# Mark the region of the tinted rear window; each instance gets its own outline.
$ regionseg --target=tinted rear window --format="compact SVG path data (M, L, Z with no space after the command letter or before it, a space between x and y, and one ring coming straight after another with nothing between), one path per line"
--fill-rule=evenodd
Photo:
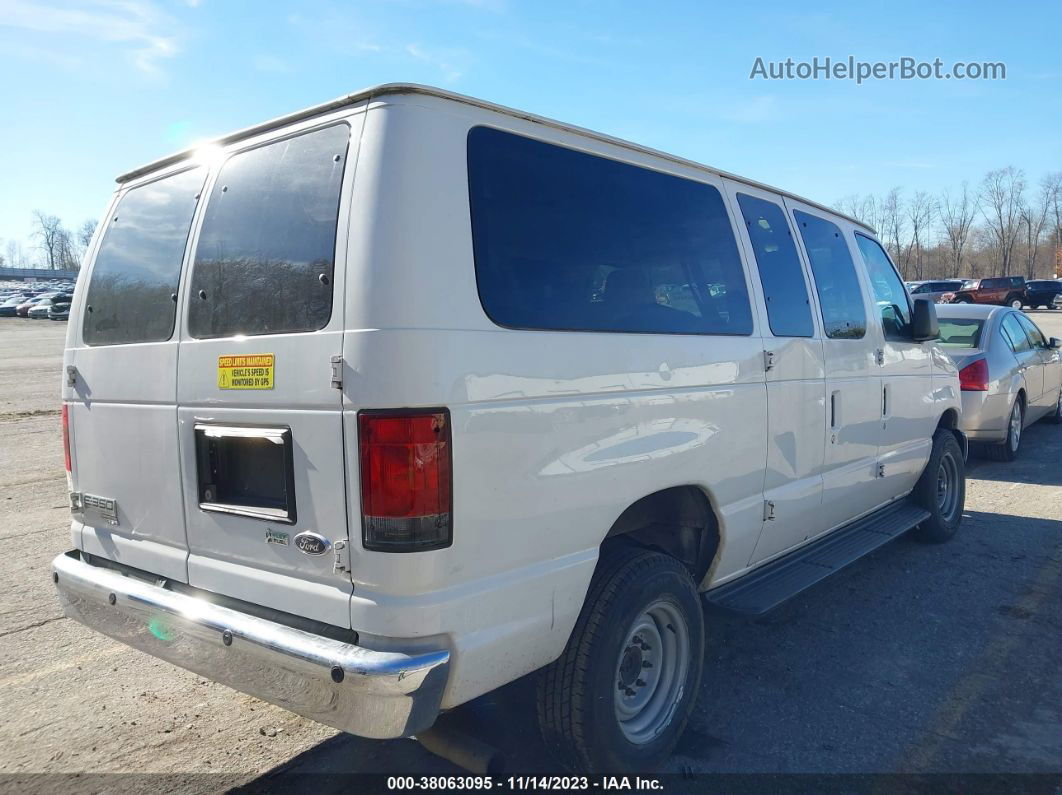
M854 264L848 247L839 227L827 220L795 209L794 214L812 266L826 334L829 338L861 339L866 333L865 306Z
M328 324L332 307L332 283L340 192L350 127L339 124L239 153L225 162L212 189L196 251L189 306L189 330L194 337L205 338L240 334L255 335L318 330Z
M981 334L983 329L984 321L976 319L939 318L940 336L939 340L942 345L953 347L964 347L975 348L979 347Z
M745 278L728 213L718 190L708 185L484 127L473 128L468 135L468 170L476 274L482 304L488 316L499 325L530 329L703 334L751 334L752 320Z
M774 202L738 192L737 198L754 252L766 303L771 331L776 337L811 337L814 333L809 298L798 253L782 208Z
M206 171L196 168L131 189L122 197L110 218L93 266L85 303L83 337L87 345L101 345L165 341L173 335L176 304L173 298L177 291L183 258L192 217Z

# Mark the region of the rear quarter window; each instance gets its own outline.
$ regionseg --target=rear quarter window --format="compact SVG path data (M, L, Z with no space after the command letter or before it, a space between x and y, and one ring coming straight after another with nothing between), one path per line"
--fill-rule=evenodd
M165 341L171 338L174 326L177 292L181 268L192 218L205 176L205 169L195 168L130 189L121 199L109 218L91 273L86 296L82 334L87 345L106 345Z
M476 276L481 302L487 315L498 325L528 329L648 333L749 335L753 325L746 281L730 219L719 191L713 186L485 127L470 130L467 143L469 191Z
M196 338L312 331L322 328L330 321L339 202L350 127L338 124L236 154L223 165L211 192L196 249L189 301L189 332Z

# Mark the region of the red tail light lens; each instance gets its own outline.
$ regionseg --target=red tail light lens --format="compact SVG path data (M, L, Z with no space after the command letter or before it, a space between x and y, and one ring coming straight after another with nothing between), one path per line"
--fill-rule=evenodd
M963 391L987 391L988 387L989 374L986 359L979 359L966 366L959 371L960 389Z
M366 549L395 552L421 551L446 547L452 543L452 463L449 413L445 408L412 412L385 412L363 411L358 416L359 434L363 544Z
M65 468L66 472L71 473L71 468L70 437L69 430L69 415L68 404L64 403L61 408L61 418Z

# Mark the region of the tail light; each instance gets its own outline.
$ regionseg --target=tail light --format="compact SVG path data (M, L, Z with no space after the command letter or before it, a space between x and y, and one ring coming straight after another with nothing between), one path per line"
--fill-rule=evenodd
M63 403L61 409L61 420L65 469L67 473L71 473L70 433L69 432L69 409L68 404Z
M979 359L964 367L959 371L960 389L963 391L987 391L988 387L989 373L986 359Z
M449 412L445 408L420 411L363 411L358 415L363 541L365 549L394 552L410 552L443 548L452 544L452 463Z

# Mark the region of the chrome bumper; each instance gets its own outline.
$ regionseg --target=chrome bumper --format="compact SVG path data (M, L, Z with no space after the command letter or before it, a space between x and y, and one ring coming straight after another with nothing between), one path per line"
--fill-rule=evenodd
M428 728L436 719L448 674L449 652L445 650L410 654L374 651L267 620L160 587L106 568L86 564L75 551L54 558L53 574L65 614L97 631L157 657L321 723L364 737L383 738L406 736Z

